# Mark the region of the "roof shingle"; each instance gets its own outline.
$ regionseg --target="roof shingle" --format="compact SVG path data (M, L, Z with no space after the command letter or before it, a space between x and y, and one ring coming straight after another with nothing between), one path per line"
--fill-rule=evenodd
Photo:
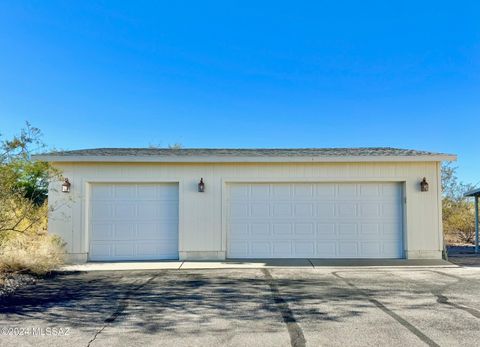
M188 161L189 158L230 158L232 162L236 159L247 158L306 158L319 159L324 158L359 157L403 157L407 158L422 157L452 157L454 160L454 155L409 149L404 149L385 147L365 147L361 148L255 148L249 149L245 148L239 149L187 148L176 149L162 148L103 148L85 149L65 151L59 151L42 154L35 156L38 159L52 161L58 160L65 161L72 159L72 161L85 161L86 158L95 158L100 162L102 158L109 162L108 158L135 158L139 159L143 158L148 159L158 158L162 161L177 157L177 162L183 158Z

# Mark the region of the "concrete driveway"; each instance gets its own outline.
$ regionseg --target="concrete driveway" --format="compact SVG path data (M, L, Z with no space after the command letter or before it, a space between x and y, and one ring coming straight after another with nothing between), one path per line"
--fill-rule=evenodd
M346 268L283 268L192 270L106 271L63 273L24 289L13 298L0 302L0 326L4 335L0 337L0 345L5 346L214 346L407 346L436 345L447 346L478 346L480 339L480 269L436 267L414 268ZM53 327L63 334L68 330L67 336L53 336Z

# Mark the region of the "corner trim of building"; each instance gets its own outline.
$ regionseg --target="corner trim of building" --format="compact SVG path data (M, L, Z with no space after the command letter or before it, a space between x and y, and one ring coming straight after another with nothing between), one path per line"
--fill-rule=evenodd
M65 263L68 264L77 264L86 263L88 260L88 253L67 253L65 256Z

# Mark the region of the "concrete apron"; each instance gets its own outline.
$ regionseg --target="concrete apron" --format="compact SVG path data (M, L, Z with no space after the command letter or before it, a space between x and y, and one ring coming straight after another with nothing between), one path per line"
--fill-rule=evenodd
M242 259L240 260L230 259L225 261L147 261L125 262L91 262L83 264L71 265L67 265L59 268L59 271L110 271L133 270L181 270L204 269L247 269L270 268L339 268L343 267L350 268L365 268L400 267L398 268L411 267L419 268L426 267L438 267L457 268L460 267L444 260L408 259Z

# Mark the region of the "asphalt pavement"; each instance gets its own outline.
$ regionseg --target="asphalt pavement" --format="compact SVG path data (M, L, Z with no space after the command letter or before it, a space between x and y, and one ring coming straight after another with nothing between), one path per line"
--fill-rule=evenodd
M23 288L12 297L0 300L0 346L265 346L477 346L480 339L480 268L444 267L403 268L386 266L379 268L360 267L219 269L175 269L131 271L91 271L63 272Z

